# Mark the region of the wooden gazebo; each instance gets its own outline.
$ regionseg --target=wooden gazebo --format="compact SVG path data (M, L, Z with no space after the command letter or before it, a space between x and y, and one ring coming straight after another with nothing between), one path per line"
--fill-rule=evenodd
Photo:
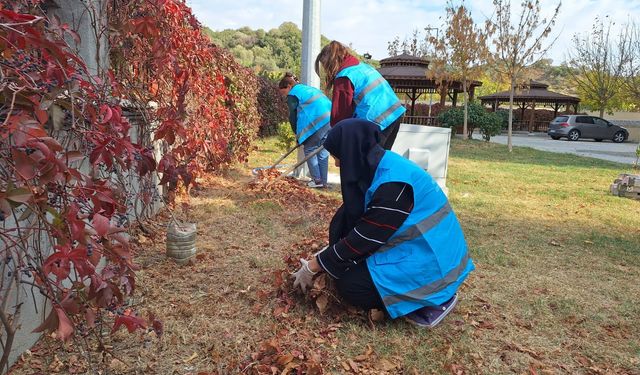
M559 110L564 107L566 112L570 112L577 113L580 100L579 98L547 90L549 85L531 80L530 82L519 86L515 91L513 102L521 111L520 117L520 121L514 123L514 129L518 129L526 127L529 131L545 131L549 121L537 121L534 117L536 106L548 107L554 110L553 117L557 116ZM490 105L494 111L502 104L509 103L510 91L504 91L493 94L479 97L483 105ZM532 110L531 118L527 121L524 120L524 115L527 108Z
M434 117L415 115L415 102L424 94L432 94L437 93L441 94L440 103L443 107L448 97L451 101L453 106L457 106L457 100L458 94L463 92L463 86L461 81L448 81L440 85L434 80L427 77L429 61L421 57L409 55L405 53L400 55L387 58L380 60L381 67L378 70L381 74L389 83L397 94L405 93L411 102L411 107L404 117L403 122L415 124L428 125L432 125ZM470 99L473 99L475 88L483 84L478 81L470 81L468 90Z

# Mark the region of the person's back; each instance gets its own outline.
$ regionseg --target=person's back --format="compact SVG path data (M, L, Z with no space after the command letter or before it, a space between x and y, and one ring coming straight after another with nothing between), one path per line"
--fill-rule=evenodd
M386 151L378 166L372 183L365 196L365 206L369 205L369 199L380 185L390 182L402 182L412 186L414 198L414 206L407 218L388 241L367 259L369 270L387 310L393 318L403 316L426 305L437 306L451 299L474 265L468 255L466 242L461 227L444 194L433 178L418 165L390 151Z
M353 100L356 106L355 107L354 117L368 120L379 125L381 130L383 131L403 115L406 110L387 81L381 75L376 69L364 63L363 63L343 69L337 73L336 78L346 77L352 82L354 89L354 95Z
M377 70L367 64L358 61L345 46L336 41L332 41L323 48L316 58L315 65L316 74L320 75L320 65L325 73L326 90L332 90L332 97L331 126L335 126L338 122L348 118L360 118L376 123L382 132L381 146L386 149L391 149L399 128L402 117L406 110L389 84L380 74Z
M328 187L328 152L320 149L329 130L331 103L324 93L316 88L299 83L296 77L290 73L286 73L279 83L280 94L287 98L287 105L289 109L289 121L298 143L303 145L304 156L309 158L307 162L312 179L307 186L315 188Z
M311 284L314 272L325 271L334 279L340 295L348 302L363 309L384 308L391 318L406 317L410 322L423 327L431 327L439 323L456 305L458 288L475 267L468 254L463 232L443 192L431 176L416 164L390 151L386 151L379 145L380 131L376 124L362 119L348 119L340 122L329 132L324 146L335 159L340 171L343 205L334 216L329 227L329 247L315 255L309 262L301 260L303 266L296 274L296 284L304 288Z

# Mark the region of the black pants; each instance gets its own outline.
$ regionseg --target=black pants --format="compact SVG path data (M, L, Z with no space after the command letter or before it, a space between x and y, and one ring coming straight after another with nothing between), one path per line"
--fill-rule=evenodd
M382 133L382 138L380 144L385 150L391 150L397 135L401 121L402 121L403 116L402 116L388 126Z
M350 270L344 274L342 278L335 280L338 291L343 299L350 304L356 307L366 310L374 308L384 310L384 305L375 287L367 266L365 261L350 268Z

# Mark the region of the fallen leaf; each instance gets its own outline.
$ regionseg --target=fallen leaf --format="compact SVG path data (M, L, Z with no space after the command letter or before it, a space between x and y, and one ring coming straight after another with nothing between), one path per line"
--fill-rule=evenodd
M288 353L287 354L279 355L276 358L276 364L277 362L280 366L284 366L288 364L293 361L294 357L292 354Z
M183 360L183 363L188 363L192 361L199 356L198 355L195 351L189 358Z
M322 294L316 299L315 303L319 310L319 311L321 314L325 312L327 308L329 300L326 294Z
M350 367L348 363L345 361L343 362L341 362L341 364L345 371L350 371Z
M446 354L446 357L449 361L452 358L453 354L453 350L452 346L449 346Z
M314 289L320 291L326 289L327 285L327 277L325 273L323 273L314 279L313 288Z
M54 357L51 363L48 368L52 373L58 373L62 371L65 367L64 363L59 359L57 355L54 355Z
M371 321L375 322L379 322L384 320L385 316L384 312L381 310L375 309L371 309L369 312L369 316Z
M350 359L346 362L348 362L349 366L354 373L357 373L359 370L359 366L352 360Z
M379 369L389 372L398 368L398 365L395 364L385 359L382 359L377 363L376 368Z
M451 373L451 374L456 375L463 375L465 374L465 370L463 366L461 365L455 364L451 364L448 366Z

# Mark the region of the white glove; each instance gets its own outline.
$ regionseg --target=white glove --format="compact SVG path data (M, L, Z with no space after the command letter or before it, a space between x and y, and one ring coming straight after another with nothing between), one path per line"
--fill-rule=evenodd
M306 289L312 286L313 282L313 277L316 273L311 271L309 267L309 262L304 259L300 259L301 264L301 268L292 275L295 279L293 284L294 288L300 287L303 293L306 293Z

